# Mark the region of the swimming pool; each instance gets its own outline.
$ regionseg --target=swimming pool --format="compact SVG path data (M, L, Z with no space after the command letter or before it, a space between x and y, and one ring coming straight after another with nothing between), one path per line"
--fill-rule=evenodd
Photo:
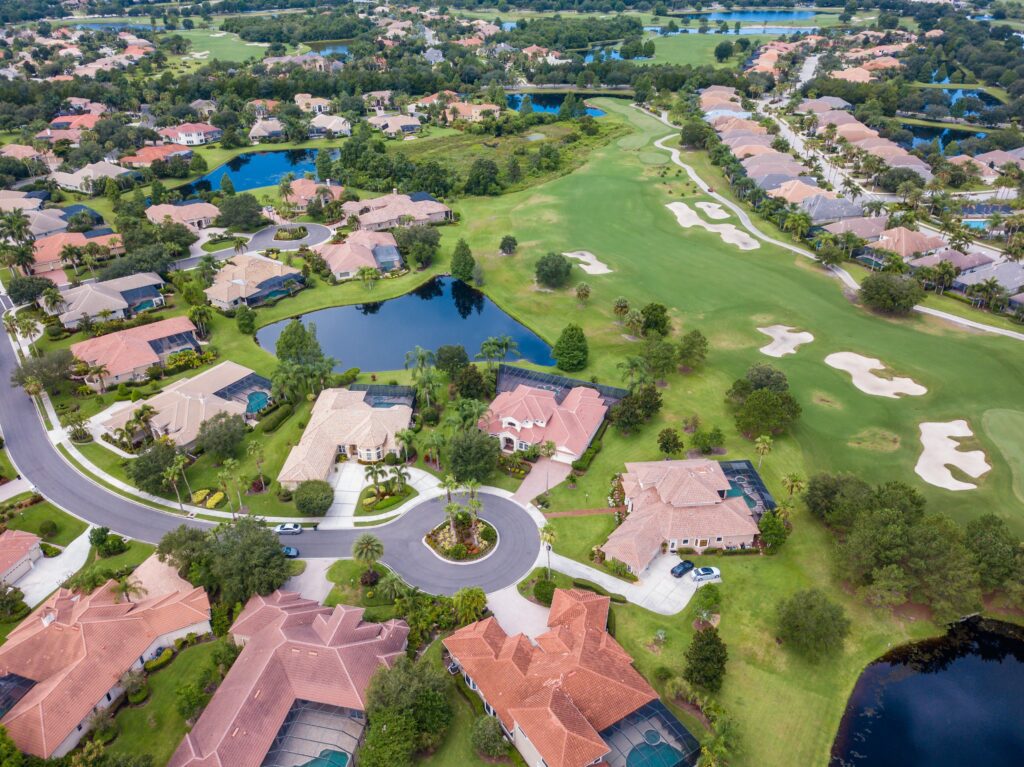
M151 299L149 299L140 303L133 308L133 312L140 312L155 308L155 302Z
M345 767L349 760L349 755L344 752L329 750L323 750L319 756L301 766L302 767Z
M684 763L684 754L664 741L653 744L646 742L634 746L627 756L626 761L627 767L676 767Z
M246 414L252 414L257 413L266 408L270 398L268 393L264 391L252 391L247 396L247 401Z
M962 222L964 226L977 230L986 230L989 225L989 219L963 219Z

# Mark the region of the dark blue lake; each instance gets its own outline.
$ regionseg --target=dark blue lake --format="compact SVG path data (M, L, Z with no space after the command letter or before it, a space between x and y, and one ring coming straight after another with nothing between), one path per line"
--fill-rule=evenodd
M911 148L925 145L937 140L941 152L945 154L947 145L954 141L961 141L968 138L984 138L986 134L982 132L977 132L952 128L941 128L908 124L903 124L901 127L911 132L912 136Z
M222 179L226 175L230 177L236 192L240 192L256 188L275 185L289 172L300 178L307 172L315 173L315 163L318 149L306 149L302 150L276 150L261 152L248 152L240 155L204 175L195 181L178 188L183 196L187 197L201 191L218 190Z
M748 11L736 11L716 12L690 15L698 20L704 19L715 22L719 21L749 23L775 23L807 20L815 17L816 12L812 11L766 10L760 11L752 10Z
M155 26L149 23L135 22L91 22L73 25L75 27L97 31L151 31L155 30L160 31L165 28L161 25Z
M534 111L557 114L567 94L561 93L529 93ZM511 109L518 111L522 103L525 94L507 94L507 106ZM588 106L585 111L588 116L599 117L605 116L605 112L597 108Z
M849 701L832 752L831 767L960 767L967 762L988 767L1019 767L1024 761L1024 630L989 620L956 625L945 637L897 649L870 665L860 677Z
M348 40L328 40L326 41L311 41L305 43L310 49L319 53L324 56L337 55L344 57L348 57L349 51Z
M340 362L335 370L342 371L354 367L367 371L401 370L405 363L405 354L417 345L432 350L447 344L461 344L472 358L479 350L481 344L487 337L508 335L517 342L520 358L542 365L554 365L549 346L537 335L502 310L482 293L460 281L445 277L438 277L404 296L379 302L330 308L314 312L302 317L304 323L314 323L323 351ZM290 320L284 320L260 329L255 337L262 348L273 351L278 337Z

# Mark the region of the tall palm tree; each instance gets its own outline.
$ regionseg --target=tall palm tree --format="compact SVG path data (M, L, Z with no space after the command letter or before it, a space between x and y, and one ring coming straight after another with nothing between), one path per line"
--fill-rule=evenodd
M405 354L405 369L413 368L414 372L427 368L432 367L435 361L435 353L418 345L413 349Z
M88 368L88 375L95 377L99 384L101 393L106 390L105 383L105 376L109 374L109 371L107 367L104 363L99 363Z
M386 475L386 471L384 467L378 463L370 463L365 467L364 472L365 478L371 481L374 487L375 496L379 499L381 496L381 491L380 489L381 481Z
M480 543L479 536L479 514L483 506L482 501L477 498L473 497L467 501L466 508L470 515L471 519L471 529L474 546L479 547Z
M57 313L64 304L63 296L60 291L54 284L44 290L41 297L45 309L52 314Z
M186 471L189 464L189 458L183 453L177 453L173 459L172 466L181 477L185 485L190 498L191 500L192 492L188 480Z
M773 438L769 435L761 435L754 440L755 452L759 455L758 468L760 470L764 457L768 455L772 450L773 446Z
M435 388L439 382L440 378L437 369L430 367L425 368L419 368L413 372L414 378L425 400L427 407L431 407L431 398Z
M213 315L211 308L206 305L191 306L188 313L188 318L196 325L200 336L205 338L208 334Z
M500 354L500 360L503 361L510 355L518 354L519 351L518 342L508 335L502 335L497 338L498 342L498 347Z
M797 493L802 492L805 487L805 482L802 477L795 473L787 473L782 479L782 485L787 491L790 497Z
M547 555L547 579L551 580L551 570L550 559L551 551L557 539L557 529L551 523L547 523L542 528L540 534L541 541L545 548Z
M407 591L407 586L396 573L390 571L380 579L376 586L376 592L386 599L394 601L401 597Z
M425 450L431 454L438 469L440 472L441 466L441 454L447 445L447 441L444 435L439 431L436 430L427 435L425 446Z
M148 592L146 588L136 581L131 580L131 576L127 576L116 582L109 588L111 592L119 602L123 599L129 603L132 603L132 597L140 597L145 596Z
M229 458L223 461L224 470L231 478L231 483L235 490L238 501L239 514L244 511L244 506L241 495L241 479L239 470L240 466L238 461L233 458Z
M17 334L17 317L15 313L8 312L3 315L3 324L6 331L13 336Z
M457 492L460 489L461 485L453 474L447 474L442 479L438 485L446 492L447 501L450 505L453 501L453 494Z
M226 469L221 471L217 475L218 485L220 489L224 494L228 502L229 510L233 516L235 512L232 499L230 495L230 484L233 478Z
M376 268L369 266L362 266L357 271L356 276L363 284L367 290L372 290L378 277L378 272Z
M539 446L539 452L541 456L549 460L553 457L556 452L557 448L556 444L552 440L547 440ZM547 467L545 467L545 478L546 492L550 491L550 474Z
M180 493L178 481L180 477L178 469L173 462L162 472L162 478L164 482L171 485L176 495L180 511L184 513L183 505Z
M397 465L390 467L389 472L391 476L392 487L395 495L400 494L408 484L411 475L407 468L403 465Z
M396 441L401 445L403 452L403 460L408 462L408 451L415 441L416 433L411 429L403 429L396 432L395 437Z
M375 535L368 533L364 533L357 538L353 544L352 549L352 555L355 560L366 567L369 570L373 569L374 565L383 557L384 551L383 543Z
M481 344L479 353L475 357L481 359L487 362L489 368L493 368L495 361L501 357L502 351L501 340L497 337L487 337Z
M20 314L17 318L16 322L19 335L27 341L30 341L38 333L40 325L38 321L30 315L26 314Z
M444 506L444 511L449 523L449 528L453 538L456 536L456 518L463 508L460 504L454 502L450 502Z

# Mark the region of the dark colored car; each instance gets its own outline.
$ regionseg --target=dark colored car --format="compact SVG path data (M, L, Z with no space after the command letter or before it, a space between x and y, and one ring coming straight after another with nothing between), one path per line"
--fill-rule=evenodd
M671 569L671 574L676 578L680 578L690 571L693 570L695 566L693 562L688 560L684 560Z
M289 546L282 546L282 552L286 558L299 558L299 552L296 548Z

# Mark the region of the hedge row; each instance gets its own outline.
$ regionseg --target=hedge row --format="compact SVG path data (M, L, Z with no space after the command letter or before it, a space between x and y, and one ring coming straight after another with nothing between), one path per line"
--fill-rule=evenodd
M582 472L587 470L596 456L602 450L602 442L596 438L578 460L574 461L571 465L574 470Z
M259 422L259 429L264 433L268 434L276 431L293 412L293 406L289 403L284 403L279 408Z
M144 667L147 672L151 672L159 669L169 664L174 657L174 653L172 649L168 647L163 650L159 656L144 663Z
M571 582L574 587L593 592L602 596L606 596L610 598L612 602L624 604L628 601L623 595L609 592L598 584L588 580L580 579L575 579Z

